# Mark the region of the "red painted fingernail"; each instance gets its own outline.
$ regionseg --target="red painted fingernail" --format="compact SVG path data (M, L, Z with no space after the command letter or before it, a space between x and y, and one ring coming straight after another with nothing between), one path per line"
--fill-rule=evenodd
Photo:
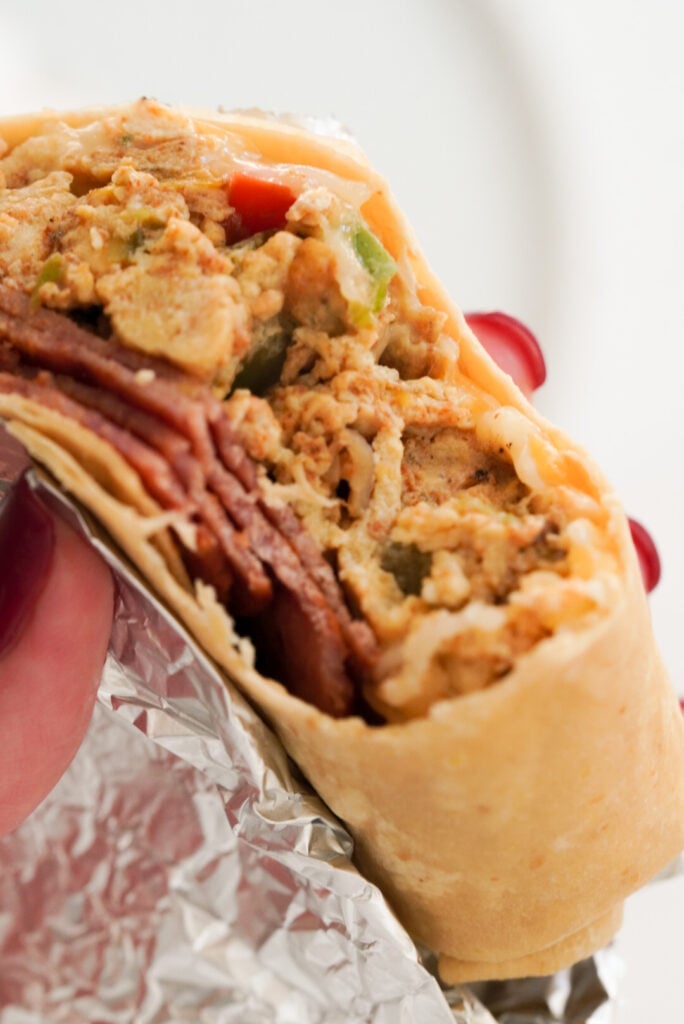
M55 532L52 518L32 490L24 474L14 486L0 507L0 654L6 653L18 639L46 582L55 547Z
M658 584L661 574L661 563L656 546L649 532L638 522L630 518L628 521L632 537L638 556L645 588L649 594Z
M542 351L535 337L529 329L517 319L500 312L481 313L477 312L465 314L465 319L483 346L496 363L513 378L515 382L528 396L546 381L546 367Z

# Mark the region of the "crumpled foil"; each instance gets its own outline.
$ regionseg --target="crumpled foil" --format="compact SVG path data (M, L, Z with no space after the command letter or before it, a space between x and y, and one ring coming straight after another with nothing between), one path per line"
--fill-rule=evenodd
M608 1024L612 1017L619 964L611 949L551 977L442 989L435 976L433 956L418 951L379 893L354 867L352 838L301 778L273 734L141 582L103 532L40 475L41 494L86 535L111 565L118 590L109 650L92 725L73 765L47 800L15 833L0 842L0 1024L176 1024L542 1024ZM26 460L0 426L0 487L16 477Z

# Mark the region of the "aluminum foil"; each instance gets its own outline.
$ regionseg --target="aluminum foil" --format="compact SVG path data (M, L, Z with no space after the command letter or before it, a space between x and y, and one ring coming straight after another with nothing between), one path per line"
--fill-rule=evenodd
M608 1024L612 1017L618 968L610 950L552 977L442 990L435 977L433 956L416 948L379 893L353 866L353 842L344 828L310 790L274 736L126 564L105 534L41 476L37 482L43 495L87 535L113 568L118 592L111 641L92 726L73 765L47 800L15 833L0 842L0 1024L172 1024L414 1024ZM15 479L25 460L0 426L0 481Z

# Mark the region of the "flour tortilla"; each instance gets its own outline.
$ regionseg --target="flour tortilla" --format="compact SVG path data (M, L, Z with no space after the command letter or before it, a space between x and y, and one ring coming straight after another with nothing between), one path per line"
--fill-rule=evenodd
M94 472L90 442L66 445L57 414L17 396L0 396L0 413L31 454L105 524L115 539L208 652L260 708L313 785L354 834L358 867L379 885L411 935L440 954L440 972L447 983L547 973L575 962L605 944L618 929L623 899L649 879L684 847L684 734L679 707L655 647L643 585L627 525L616 496L583 451L543 419L485 353L428 268L412 234L383 181L351 142L312 135L300 127L250 115L192 112L201 131L225 131L267 162L315 166L369 186L370 197L361 209L369 225L393 256L416 275L420 299L448 314L448 330L461 346L461 366L478 385L537 425L550 448L565 454L553 467L556 483L564 483L563 472L579 474L609 513L608 528L621 568L621 590L609 612L580 629L562 630L520 658L513 672L489 688L434 705L427 717L396 725L370 726L358 718L335 720L290 695L281 685L258 674L210 588L198 585L193 594L155 542L155 511L116 493ZM80 126L117 111L111 109L54 115L46 114L0 122L0 134L12 147L56 117Z

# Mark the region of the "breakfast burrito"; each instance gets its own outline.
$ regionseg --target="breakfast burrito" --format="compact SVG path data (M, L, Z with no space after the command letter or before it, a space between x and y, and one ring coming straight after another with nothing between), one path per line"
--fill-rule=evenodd
M411 936L438 954L446 982L547 973L594 952L616 933L623 900L684 847L684 737L678 706L656 650L636 556L617 497L585 453L541 417L484 351L429 269L386 184L349 139L312 133L299 122L255 115L172 110L145 99L128 107L0 121L0 415L31 456L102 523L154 591L274 727L289 753L354 837L356 864L381 889Z

